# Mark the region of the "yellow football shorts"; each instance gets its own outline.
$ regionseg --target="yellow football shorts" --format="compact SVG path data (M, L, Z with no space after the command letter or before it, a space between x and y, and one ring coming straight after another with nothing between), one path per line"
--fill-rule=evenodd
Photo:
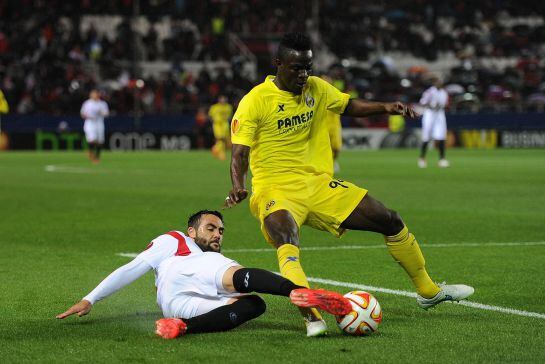
M226 122L214 122L213 125L213 129L214 137L217 139L227 139L229 135L229 124Z
M250 209L253 215L260 221L262 233L268 242L273 242L269 236L264 225L264 219L270 214L276 211L285 210L290 212L299 227L306 225L319 230L327 231L338 237L345 232L339 225L351 214L366 194L367 190L359 187L349 182L333 178L326 174L317 176L313 176L283 185L279 184L274 184L266 187L253 194L250 200Z
M333 122L333 121L328 124L328 129L330 140L332 150L340 151L342 148L342 128L340 120L337 120Z

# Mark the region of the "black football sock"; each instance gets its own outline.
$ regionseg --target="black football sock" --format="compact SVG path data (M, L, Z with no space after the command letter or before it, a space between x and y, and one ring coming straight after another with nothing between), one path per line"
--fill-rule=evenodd
M101 146L100 144L96 144L95 152L95 156L97 160L100 158Z
M445 157L445 140L439 140L438 143L438 147L439 151L440 159L444 159Z
M425 158L428 146L428 142L423 142L421 146L420 157L420 158L424 159Z
M207 313L188 319L182 319L187 325L187 333L199 333L225 331L233 329L246 322L259 316L265 312L266 308L266 303L258 296L252 295L242 297L232 304L219 307Z
M241 293L254 292L285 296L288 297L293 289L304 288L295 284L291 281L283 277L266 270L255 268L243 268L236 271L233 276L233 284L236 291Z

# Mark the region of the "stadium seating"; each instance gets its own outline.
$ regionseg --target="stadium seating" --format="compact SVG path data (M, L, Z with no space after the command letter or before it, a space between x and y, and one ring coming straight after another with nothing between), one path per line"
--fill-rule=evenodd
M226 94L234 104L254 84L271 72L270 59L281 34L292 30L309 31L324 44L317 48L318 72L327 72L347 91L364 98L416 102L427 84L426 71L441 72L451 93L452 111L528 111L543 110L545 102L545 66L540 55L544 48L545 25L543 4L534 4L530 7L509 1L498 3L491 0L474 4L455 0L443 2L420 1L410 6L404 1L365 3L354 1L320 1L319 12L312 8L312 2L282 1L271 2L224 2L185 1L141 2L137 9L132 2L47 1L31 1L20 7L9 1L0 10L4 22L0 27L0 85L14 113L76 114L90 87L99 87L104 91L114 114L166 114L195 113L200 106L207 106L221 93Z

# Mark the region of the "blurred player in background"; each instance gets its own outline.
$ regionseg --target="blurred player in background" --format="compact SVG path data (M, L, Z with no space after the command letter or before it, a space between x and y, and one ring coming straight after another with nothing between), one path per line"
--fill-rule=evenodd
M0 150L3 150L8 148L8 140L7 136L3 134L2 129L1 122L2 114L7 114L9 111L9 105L1 89L0 90Z
M264 302L258 295L248 295L249 291L290 297L291 301L298 306L311 307L318 307L333 314L346 314L352 310L349 301L338 293L322 290L310 290L296 285L287 279L266 270L243 267L236 262L220 254L224 232L223 217L218 211L202 210L190 216L186 235L178 231L171 231L156 238L132 261L114 271L84 298L56 318L63 319L74 314L81 316L88 314L96 302L116 292L153 269L155 273L155 283L157 290L157 302L165 318L157 321L156 333L168 340L187 333L222 331L230 330L264 313L266 307Z
M370 102L359 99L350 99L350 95L342 92L320 78L311 76L313 64L313 54L309 37L298 32L285 35L280 43L275 61L277 68L276 76L268 76L264 82L254 88L241 100L232 122L232 135L231 178L233 185L225 202L226 207L232 207L247 197L246 180L249 162L253 176L250 208L254 216L259 219L264 238L276 248L280 272L297 285L308 287L308 281L300 263L299 237L300 227L304 224L320 230L328 231L338 237L348 229L377 232L383 235L390 254L406 271L417 291L417 304L425 310L444 301L464 299L473 293L473 288L465 285L437 285L429 276L425 268L424 258L417 242L397 212L389 209L368 194L366 190L346 181L333 178L331 149L326 121L327 111L357 117L383 114L399 114L413 118L416 114L413 109L399 102L390 103ZM322 336L328 328L316 310L301 309L307 328L307 336Z
M213 156L221 160L226 160L226 148L229 141L229 121L233 112L232 106L229 104L226 96L220 95L218 98L218 102L210 107L209 115L213 125L213 131L215 139L215 143L212 149Z
M443 82L439 76L433 75L431 79L433 84L432 86L425 90L420 100L420 104L425 108L422 118L422 141L418 165L421 169L427 167L426 155L428 147L429 141L436 141L439 152L439 157L438 166L443 168L451 166L449 162L445 157L447 130L445 108L448 103L448 93L443 87Z
M88 147L88 156L91 161L97 165L100 161L100 152L105 140L105 133L104 118L109 115L109 109L107 103L100 98L100 94L98 90L92 89L89 95L89 99L84 102L81 108L80 114L84 121L84 131Z

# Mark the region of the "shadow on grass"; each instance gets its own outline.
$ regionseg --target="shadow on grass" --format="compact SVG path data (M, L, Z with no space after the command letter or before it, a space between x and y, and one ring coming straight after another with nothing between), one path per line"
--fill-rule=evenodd
M69 338L73 340L90 339L124 341L130 337L146 335L154 338L155 321L163 316L158 312L141 311L132 313L108 315L104 315L92 317L92 313L84 317L70 317L60 320L54 317L48 318L17 319L12 325L0 329L0 339L8 341L31 340L48 341L54 341L64 338ZM276 331L282 336L288 331L296 333L304 331L304 326L300 323L291 321L287 324L279 321L272 322L262 319L258 319L245 323L234 330L239 333L247 332L253 335L261 332L270 334ZM209 334L205 333L190 335L197 337Z

